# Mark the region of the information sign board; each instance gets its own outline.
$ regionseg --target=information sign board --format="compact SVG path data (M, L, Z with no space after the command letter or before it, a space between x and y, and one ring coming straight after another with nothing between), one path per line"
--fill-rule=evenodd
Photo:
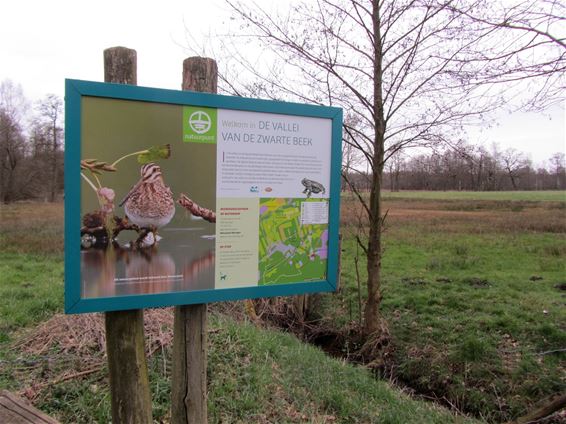
M336 289L338 266L338 228L339 224L342 109L336 108L114 84L66 80L65 213L65 308L68 313L119 310L331 291Z

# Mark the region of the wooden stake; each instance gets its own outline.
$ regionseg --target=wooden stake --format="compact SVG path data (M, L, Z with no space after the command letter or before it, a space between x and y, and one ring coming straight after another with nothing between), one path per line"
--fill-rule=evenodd
M206 371L207 361L207 305L202 304L175 307L172 370L172 409L171 424L186 424L207 423L207 375Z
M143 311L139 310L109 312L105 313L106 345L110 380L112 415L112 422L118 424L124 423L131 424L152 424L151 398L144 342ZM109 82L137 85L137 58L136 51L122 47L115 47L104 50L104 81Z
M114 47L104 50L104 81L107 82L133 85L137 85L137 51L123 47Z
M207 305L203 304L180 306L175 308L172 368L172 403L171 424L207 424L207 416ZM183 78L182 89L202 92L217 93L217 65L213 59L197 57L190 57L183 62Z

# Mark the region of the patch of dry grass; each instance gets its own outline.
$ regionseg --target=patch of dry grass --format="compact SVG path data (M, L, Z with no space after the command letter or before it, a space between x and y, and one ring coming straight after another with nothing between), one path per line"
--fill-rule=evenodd
M64 208L62 202L52 203L41 203L19 202L6 205L0 203L0 251L7 252L42 254L62 254L64 243Z
M387 213L386 228L393 230L409 225L419 225L419 230L439 232L478 234L495 232L510 233L540 232L566 234L566 203L552 202L509 202L477 200L463 201L417 200L408 199L404 200L386 200L383 204L383 210ZM361 221L364 225L368 224L360 204L354 199L345 198L342 203L341 216L341 226L352 226Z

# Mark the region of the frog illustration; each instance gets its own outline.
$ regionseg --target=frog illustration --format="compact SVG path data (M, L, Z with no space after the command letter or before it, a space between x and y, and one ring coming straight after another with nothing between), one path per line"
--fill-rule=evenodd
M308 178L303 178L301 182L305 188L305 190L301 193L305 193L307 194L307 198L311 198L310 197L312 193L318 194L319 193L325 194L325 187L321 184L315 181L307 179Z

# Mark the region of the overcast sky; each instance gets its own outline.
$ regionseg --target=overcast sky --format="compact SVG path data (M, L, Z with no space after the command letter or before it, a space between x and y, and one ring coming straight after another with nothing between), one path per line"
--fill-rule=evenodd
M49 92L64 97L64 78L103 81L103 64L102 53L105 48L121 45L138 50L138 85L180 90L183 59L187 56L186 27L196 36L216 31L229 18L221 0L185 1L174 0L152 1L115 1L100 0L96 2L23 0L1 2L0 11L3 18L0 27L0 81L10 79L23 87L24 93L31 100L38 100ZM566 122L563 102L562 107L554 107L544 114L524 113L507 114L503 112L497 117L498 125L491 128L470 128L468 132L471 142L482 142L488 146L495 141L503 148L514 147L528 154L535 163L539 164L556 152L566 152Z

